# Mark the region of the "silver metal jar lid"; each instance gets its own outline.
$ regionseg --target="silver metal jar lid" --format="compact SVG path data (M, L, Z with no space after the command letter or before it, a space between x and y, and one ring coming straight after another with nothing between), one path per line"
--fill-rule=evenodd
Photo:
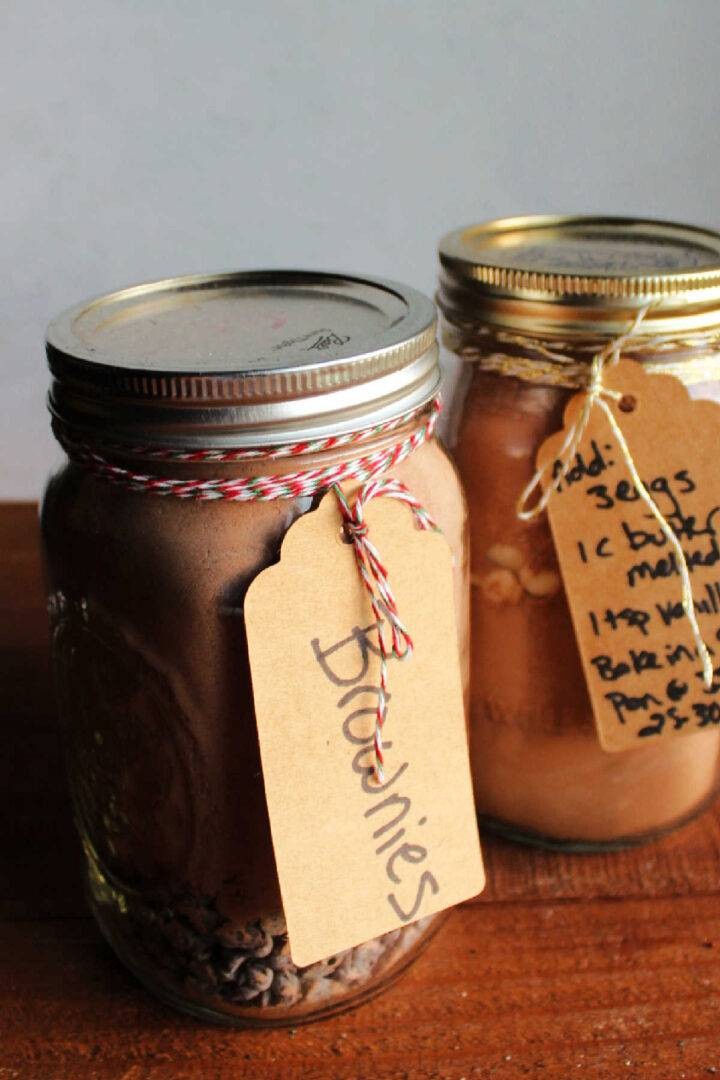
M389 420L428 402L437 392L440 379L434 305L419 292L394 282L310 271L279 270L187 276L139 285L101 296L66 311L51 323L47 335L47 354L53 378L49 406L58 419L87 434L173 446L259 446L347 432Z
M458 327L464 320L504 328L532 336L613 336L626 332L640 309L650 306L639 333L646 336L695 334L720 326L720 233L679 223L626 217L539 215L499 219L465 227L446 235L440 243L441 276L438 303L447 320Z

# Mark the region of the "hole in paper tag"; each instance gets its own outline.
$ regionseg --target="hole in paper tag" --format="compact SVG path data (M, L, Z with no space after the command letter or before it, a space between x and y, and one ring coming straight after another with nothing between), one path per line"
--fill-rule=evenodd
M414 654L405 661L390 659L388 706L384 727L386 780L379 787L373 776L373 734L378 692L379 660L376 631L351 544L343 543L337 496L328 492L317 509L294 522L284 539L280 562L262 572L247 591L245 614L263 773L276 860L293 962L302 967L477 895L484 883L468 759L454 604L451 553L442 535L418 529L406 507L385 497L375 500L365 511L370 535L388 572L401 616L413 637Z
M574 460L568 463L562 483L547 505L550 522L601 743L607 751L619 751L675 736L698 733L720 724L720 678L706 688L690 624L683 608L678 558L633 484L626 464L603 409L594 407ZM672 376L647 374L639 364L625 360L604 369L604 385L622 394L619 401L608 400L644 484L682 546L689 569L697 621L717 676L720 652L720 476L716 459L720 442L720 406L708 401L692 401L685 387ZM565 431L551 436L539 450L538 467L557 458ZM573 424L586 395L573 396L565 411L565 430ZM549 488L553 472L549 468L542 485Z

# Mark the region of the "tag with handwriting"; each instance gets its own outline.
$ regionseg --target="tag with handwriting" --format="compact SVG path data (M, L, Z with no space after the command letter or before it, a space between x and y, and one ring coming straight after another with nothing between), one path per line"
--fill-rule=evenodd
M279 879L293 961L303 967L477 895L484 883L468 758L453 593L451 552L441 534L418 529L406 507L385 497L375 500L365 511L371 537L387 570L401 617L412 635L414 650L409 660L389 660L389 698L384 728L385 780L379 787L373 775L373 736L380 670L376 631L351 544L345 541L337 498L328 492L317 509L294 522L283 541L280 562L264 570L251 585L244 604L263 774Z
M618 751L681 735L697 733L720 724L720 677L706 690L690 623L684 612L677 556L633 484L604 410L595 406L575 458L567 467L560 487L549 500L548 514L601 743L607 751ZM691 399L685 387L674 376L647 374L637 362L624 360L604 370L604 385L625 395L621 401L608 399L644 485L681 544L689 568L698 626L717 673L720 660L720 405ZM561 431L545 441L538 455L538 465L556 460L565 433ZM565 411L565 427L569 428L581 408L584 395L573 396ZM550 469L543 486L552 482Z

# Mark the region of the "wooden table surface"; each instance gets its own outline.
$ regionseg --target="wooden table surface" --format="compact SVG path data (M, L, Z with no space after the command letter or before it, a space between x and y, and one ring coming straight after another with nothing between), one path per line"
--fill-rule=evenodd
M490 1080L649 1077L659 1080L720 1076L720 816L712 812L663 842L621 854L574 856L525 849L487 838L485 847L490 885L481 900L456 911L426 952L400 982L373 1003L321 1023L276 1031L239 1031L209 1026L175 1013L149 996L111 955L88 916L82 893L80 858L71 825L54 714L34 504L0 505L0 681L3 711L0 726L0 1000L0 1080L177 1080L227 1078L486 1078Z

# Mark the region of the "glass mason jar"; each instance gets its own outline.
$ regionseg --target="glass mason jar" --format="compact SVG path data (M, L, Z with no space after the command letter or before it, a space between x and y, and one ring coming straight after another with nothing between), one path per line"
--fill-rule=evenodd
M627 219L531 217L501 220L451 233L440 244L443 341L455 358L455 394L448 412L447 439L465 487L470 525L471 605L471 677L470 746L478 812L486 826L517 840L576 849L613 848L648 840L687 821L709 803L717 789L719 730L711 730L618 753L604 752L598 741L567 603L545 514L527 523L517 519L517 498L534 475L536 454L546 437L562 428L565 403L583 382L590 360L609 339L627 332L643 306L652 305L622 354L681 378L694 396L717 397L720 368L720 235L690 228Z
M71 458L48 484L42 514L58 697L77 825L85 852L92 909L113 950L144 983L169 1003L207 1018L251 1025L297 1023L358 1003L388 984L418 953L442 920L432 916L303 969L292 964L282 909L262 781L243 616L243 596L257 573L278 559L281 540L293 521L316 505L322 495L246 502L166 497L107 482L87 467L90 454L149 478L221 480L336 466L395 445L425 425L439 381L434 307L421 294L394 284L312 273L267 272L169 280L111 294L61 315L48 330L48 355L54 379L50 402L56 429ZM439 523L455 555L458 632L467 665L467 608L464 503L455 470L436 440L429 438L390 472L412 490ZM232 462L164 460L159 448L261 449L373 428L361 445L316 446L277 460L246 458Z

